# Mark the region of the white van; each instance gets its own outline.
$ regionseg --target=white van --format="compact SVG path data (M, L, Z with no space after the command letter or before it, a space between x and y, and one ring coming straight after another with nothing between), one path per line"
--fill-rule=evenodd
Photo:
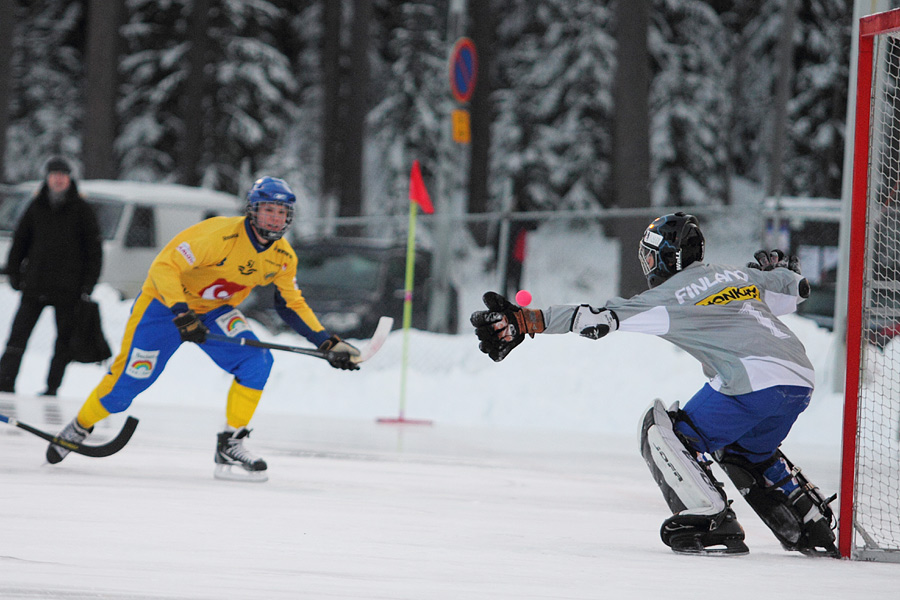
M237 197L226 193L174 184L168 184L99 180L76 181L80 193L95 210L103 241L103 266L99 282L110 285L127 298L135 297L139 292L153 258L170 239L190 225L213 216L233 216L243 213L243 202ZM12 186L0 186L0 261L4 273L14 230L21 216L42 182L28 182Z

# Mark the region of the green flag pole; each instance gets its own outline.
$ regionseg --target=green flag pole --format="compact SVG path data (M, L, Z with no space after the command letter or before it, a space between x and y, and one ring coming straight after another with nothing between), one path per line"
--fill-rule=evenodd
M427 420L411 420L405 418L409 340L409 332L411 327L414 283L415 241L416 220L418 209L416 202L410 202L407 248L402 326L403 330L399 408L398 418L380 418L376 421L381 423L410 424L432 424Z
M403 314L403 339L401 363L401 376L399 410L399 419L404 420L406 398L409 339L409 332L411 324L414 278L415 250L415 237L416 221L418 205L414 202L410 203L406 265Z

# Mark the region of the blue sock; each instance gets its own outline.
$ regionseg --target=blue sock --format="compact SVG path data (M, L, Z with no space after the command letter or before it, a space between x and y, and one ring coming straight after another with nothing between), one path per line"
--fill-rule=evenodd
M784 492L786 495L790 495L793 491L799 487L796 481L790 474L784 461L779 458L763 471L763 475L769 484L778 484L777 488Z

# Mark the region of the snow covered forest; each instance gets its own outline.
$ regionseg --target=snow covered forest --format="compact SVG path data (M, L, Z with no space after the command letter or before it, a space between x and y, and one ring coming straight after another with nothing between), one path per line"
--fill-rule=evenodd
M427 173L441 165L443 130L454 104L448 85L449 0L124 0L118 3L87 0L4 1L0 22L0 102L0 128L6 131L2 181L16 182L39 176L43 161L54 152L81 160L82 176L189 183L239 193L261 172L279 174L313 198L338 197L341 214L360 214L374 198L386 213L404 210L409 163L418 157ZM838 197L840 192L852 11L850 0L628 0L624 7L646 7L649 73L648 118L652 203L656 205L728 204L731 178L741 177L765 187L772 184L774 139L778 139L780 191L786 195ZM472 0L461 32L479 43L478 87L472 106L473 163L478 162L480 182L470 183L485 211L495 207L501 187L511 185L520 210L606 207L616 203L613 186L616 69L623 46L616 37L619 2L612 0ZM106 114L93 100L112 79ZM778 81L788 82L782 104L778 105ZM105 61L115 76L96 72Z

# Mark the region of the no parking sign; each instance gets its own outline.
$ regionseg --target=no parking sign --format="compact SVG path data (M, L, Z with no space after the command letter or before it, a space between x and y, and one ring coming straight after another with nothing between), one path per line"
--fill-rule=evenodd
M456 42L451 53L450 66L450 85L453 96L460 103L466 103L470 101L474 92L477 75L477 56L474 43L470 38L463 37Z

